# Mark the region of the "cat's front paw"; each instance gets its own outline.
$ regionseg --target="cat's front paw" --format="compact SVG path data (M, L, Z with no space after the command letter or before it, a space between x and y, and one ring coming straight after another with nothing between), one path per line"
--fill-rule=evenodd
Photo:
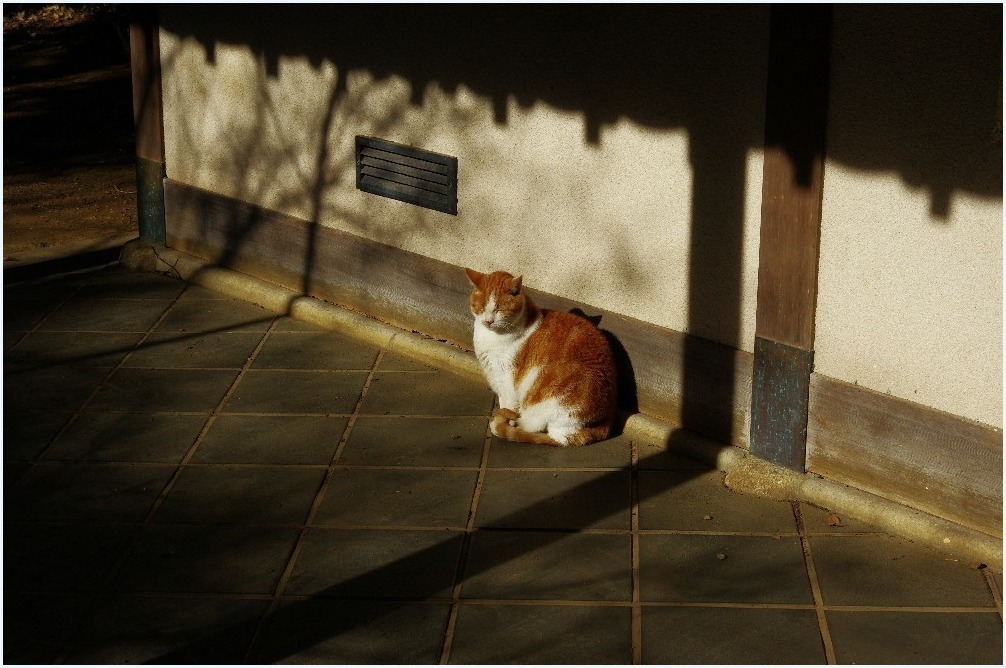
M493 435L498 438L504 439L505 437L502 432L503 432L503 422L500 420L494 418L490 424L490 430Z
M519 415L511 409L505 408L499 408L493 411L493 418L494 422L497 420L501 420L510 424L510 426L516 426Z

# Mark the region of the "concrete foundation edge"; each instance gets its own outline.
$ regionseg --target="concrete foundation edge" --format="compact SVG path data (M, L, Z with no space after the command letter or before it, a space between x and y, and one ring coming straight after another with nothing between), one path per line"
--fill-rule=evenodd
M808 474L801 474L749 455L744 449L718 443L641 413L626 416L623 429L626 435L642 442L664 446L678 454L701 462L725 472L727 486L738 492L777 500L802 501L869 523L882 530L933 548L966 562L985 565L999 573L1003 571L1002 540L846 485ZM325 328L341 332L385 349L470 378L482 378L481 370L471 352L420 334L403 330L347 308L325 302L232 270L222 269L203 259L137 239L124 245L120 260L122 265L130 270L168 273L189 282Z

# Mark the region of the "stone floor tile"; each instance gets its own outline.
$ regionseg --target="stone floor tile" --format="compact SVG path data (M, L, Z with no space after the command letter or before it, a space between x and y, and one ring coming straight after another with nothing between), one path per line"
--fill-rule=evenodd
M183 470L153 519L157 522L245 524L301 524L305 521L325 475L324 469L292 467L189 467Z
M254 663L387 665L416 664L435 664L439 662L450 605L443 603L362 600L352 601L324 600L286 601L277 610L265 628L258 652L251 658Z
M5 399L3 426L3 458L5 463L13 461L30 461L39 456L72 417L74 413L50 410L16 410L9 408Z
M575 665L588 664L627 665L632 663L631 632L631 612L628 606L552 605L503 605L467 604L460 606L450 656L451 664L556 664Z
M52 664L59 658L67 647L69 640L86 613L92 596L76 594L27 594L9 593L4 590L4 628L3 661L4 665Z
M828 605L913 606L991 606L994 602L981 572L926 548L918 546L904 539L882 535L878 536L861 536L811 537L810 542L824 603Z
M37 331L28 336L12 349L4 353L4 364L39 367L59 365L86 367L113 368L133 349L143 335L137 332L125 333L90 332L85 335L75 332L51 332Z
M9 299L5 297L3 306L5 339L5 349L8 341L7 332L27 332L34 328L60 306L66 296L55 299L42 299L36 300L22 297Z
M192 463L237 464L259 464L326 465L330 463L349 419L343 416L274 416L222 415L217 417L192 458Z
M960 664L969 665L982 664L1003 665L1003 621L994 610L987 613L868 611L828 611L826 614L838 664Z
M809 533L835 534L858 533L882 533L881 530L869 524L850 517L842 513L836 513L805 503L801 503L800 507L805 529Z
M386 352L378 367L378 371L401 372L410 372L427 373L441 371L437 368L401 355Z
M454 416L487 415L491 409L494 398L487 386L447 372L421 373L379 372L375 375L369 391L361 407L361 414L378 415L431 415Z
M356 420L341 457L340 463L351 465L475 467L480 464L488 421L487 416L446 418L436 417L361 416Z
M271 331L276 332L316 332L331 331L314 324L288 316L278 316L274 325Z
M528 471L490 470L485 477L476 517L476 525L482 527L570 529L629 529L631 500L630 473L625 470L600 472L564 471Z
M144 411L209 413L213 411L237 377L238 370L154 369L138 369L120 368L113 373L89 406L90 410L121 411Z
M39 331L110 332L146 332L158 321L171 304L168 300L155 299L109 300L94 299L88 300L73 299L57 309L39 325Z
M14 367L4 367L4 412L28 409L49 409L59 411L70 411L78 409L91 395L99 384L109 373L107 369L58 366L36 368Z
M320 369L369 371L373 366L379 350L373 346L330 332L272 332L253 362L253 369Z
M152 272L136 272L114 267L93 273L88 281L74 298L89 299L158 299L169 300L177 298L186 289L187 283L179 279Z
M204 415L176 415L141 413L83 413L53 442L51 447L42 458L46 460L70 460L177 464L193 444L207 419Z
M79 289L93 279L95 272L88 273L67 273L14 284L4 284L4 306L17 302L29 302L53 304L57 304L76 294Z
M259 600L224 599L204 597L192 598L169 598L154 596L116 595L103 599L82 631L82 638L66 659L68 663L109 665L135 664L216 665L241 663L268 602Z
M722 471L639 471L640 529L664 529L689 531L795 533L797 529L791 503L740 495L724 486Z
M640 440L636 444L638 456L638 466L640 470L669 470L710 471L711 467L694 459L683 457L679 454L677 448L693 446L709 446L712 442L702 437L682 429L676 429L671 434L667 442L655 443ZM727 449L734 446L722 446Z
M622 435L611 439L594 443L581 447L556 447L506 441L497 437L493 437L489 460L489 467L508 468L623 468L627 470L631 463L631 445L628 439Z
M225 294L214 290L208 289L198 285L192 284L186 284L186 288L178 298L178 302L188 301L211 300L230 300L232 298Z
M495 599L611 601L631 601L631 541L628 535L482 530L473 536L466 566L462 597L477 599Z
M352 412L358 400L367 377L367 372L248 370L222 410L226 413L294 413L347 414Z
M777 538L755 536L683 535L644 534L640 538L640 592L642 601L808 604L813 602L801 544L798 538Z
M164 333L158 332L150 335L137 350L133 352L124 364L125 367L140 368L227 368L240 369L247 361L262 338L262 334L228 332L204 334L200 333Z
M38 463L24 478L12 496L6 500L5 517L9 515L20 520L59 521L138 522L144 519L174 472L174 468L169 466L149 465L72 463Z
M236 594L272 594L287 563L299 535L297 528L194 526L153 525L145 528L141 533L134 548L115 581L114 589L121 592L178 592Z
M417 598L443 598L451 595L457 560L463 534L453 531L332 529L315 528L309 531L285 593L289 595L308 595L320 597Z
M475 471L349 469L336 471L332 477L323 502L315 519L315 524L430 527L463 529L467 521L477 475Z
M642 610L642 660L643 664L728 665L752 664L794 665L827 663L816 613L811 610L738 608L720 607L680 607L644 606Z
M11 592L96 592L124 552L137 530L134 526L112 525L29 523L5 523L4 528L4 594Z
M3 349L5 352L10 349L29 333L27 330L17 330L9 328L5 328L3 332Z
M161 332L219 332L248 331L263 332L267 330L275 318L276 314L259 306L240 300L229 299L225 300L189 300L176 302L159 324L156 331Z

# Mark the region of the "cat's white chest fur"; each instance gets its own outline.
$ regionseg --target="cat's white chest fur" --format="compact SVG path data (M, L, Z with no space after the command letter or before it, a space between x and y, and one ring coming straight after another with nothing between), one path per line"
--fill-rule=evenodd
M521 408L521 393L515 385L515 359L527 339L537 329L538 321L518 333L508 332L501 333L488 328L481 320L476 319L474 326L473 340L476 356L490 386L499 397L500 407L510 409L519 412Z

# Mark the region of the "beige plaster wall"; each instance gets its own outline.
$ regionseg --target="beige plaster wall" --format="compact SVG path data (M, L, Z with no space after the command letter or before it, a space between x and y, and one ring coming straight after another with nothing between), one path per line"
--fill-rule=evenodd
M1001 5L960 11L949 7L878 8L836 7L831 100L821 242L815 364L819 373L1002 428L1002 114Z
M271 34L268 17L250 15L246 29L231 24L235 17L167 6L162 9L161 41L167 174L169 178L457 265L520 272L533 287L675 330L690 332L749 351L753 349L758 250L767 21L766 8L686 10L643 16L627 30L606 32L586 46L560 44L550 51L541 35L560 35L545 25L530 30L526 57L456 50L422 75L406 58L384 55L381 47L353 48L349 32L298 35L311 46ZM459 200L456 218L355 190L354 136L369 135L455 156L459 159ZM299 20L303 32L337 17L329 7ZM465 48L477 48L481 38L444 33L444 39L469 39ZM516 23L499 29L518 42L523 36ZM514 59L493 77L494 59ZM602 16L587 29L604 32L606 22Z

